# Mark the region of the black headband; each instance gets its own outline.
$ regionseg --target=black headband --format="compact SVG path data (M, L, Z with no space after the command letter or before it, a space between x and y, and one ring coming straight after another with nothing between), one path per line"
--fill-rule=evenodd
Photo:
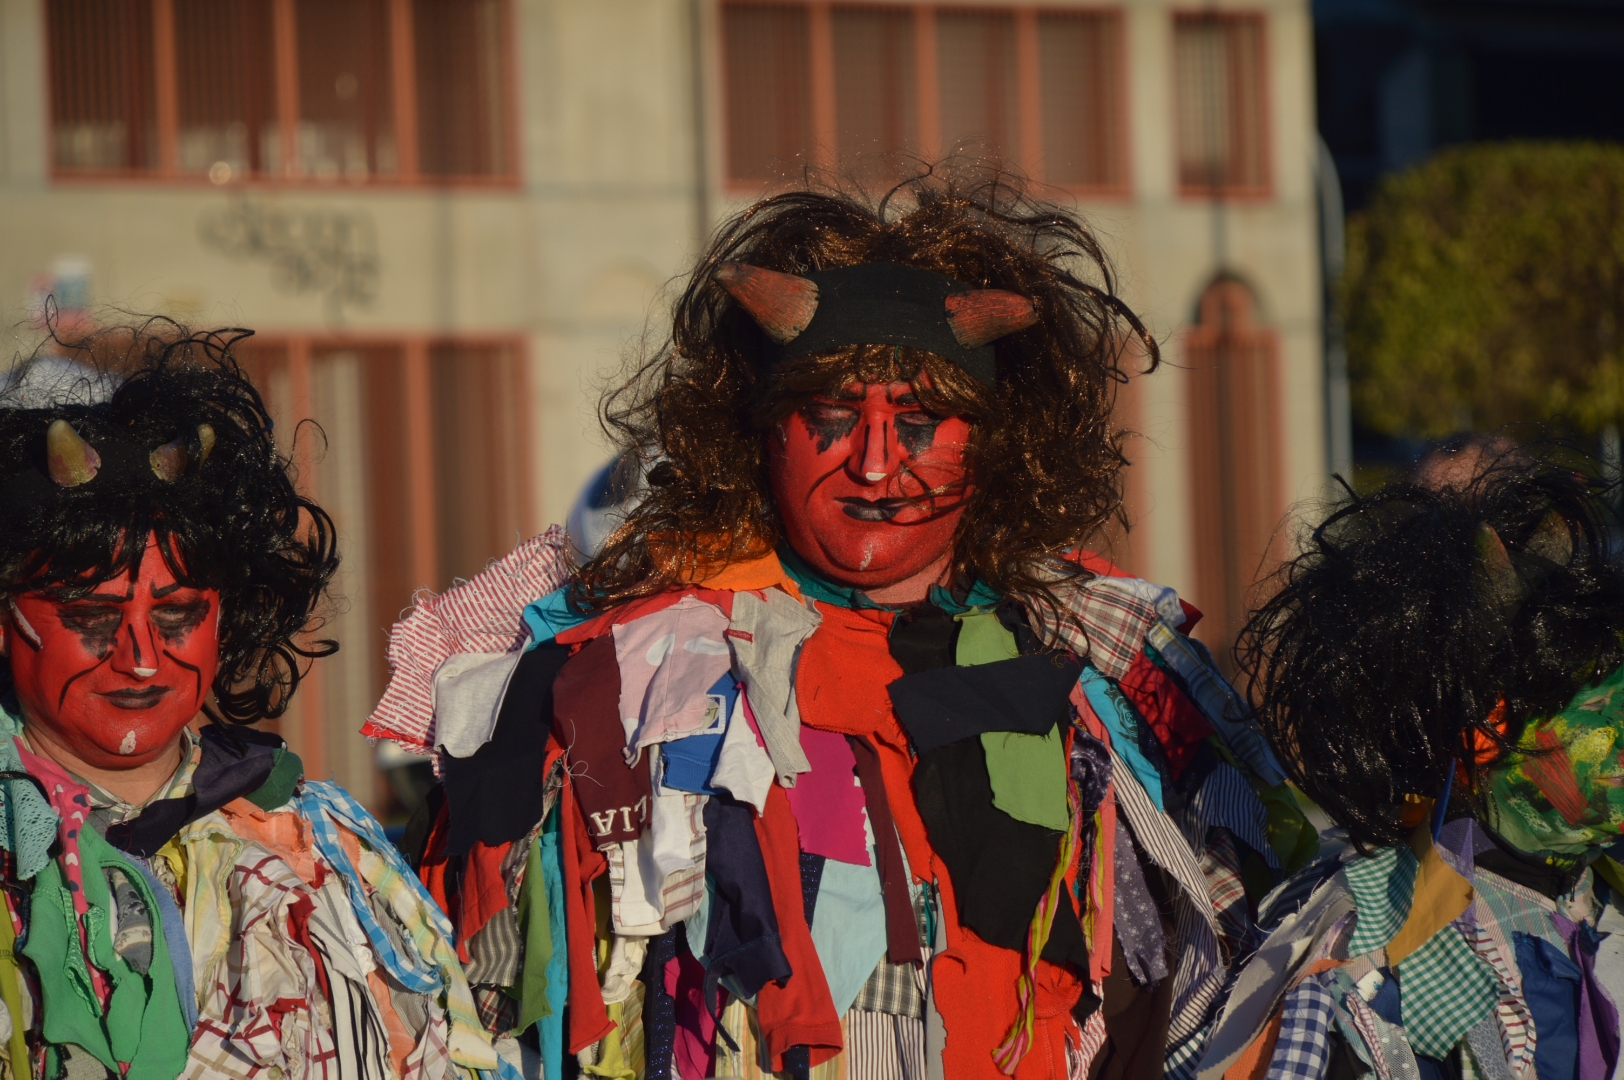
M960 343L949 324L946 300L951 294L971 292L971 287L938 273L897 263L877 262L803 274L818 287L817 311L807 328L785 345L768 339L767 359L770 365L850 345L892 345L916 348L950 360L982 383L991 384L996 380L995 351L991 343L970 348Z

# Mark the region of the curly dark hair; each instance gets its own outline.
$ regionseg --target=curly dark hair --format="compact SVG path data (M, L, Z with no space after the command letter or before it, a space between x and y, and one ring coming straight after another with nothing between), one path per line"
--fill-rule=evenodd
M167 319L154 319L65 341L54 334L44 349L15 367L0 397L0 596L43 590L68 598L137 569L151 534L177 581L220 592L220 663L212 689L220 716L233 722L249 723L283 714L310 660L335 653L336 642L301 640L320 625L314 614L338 565L335 530L328 513L298 493L272 438L272 422L262 399L233 356L233 348L252 332L232 329L195 333ZM47 477L46 430L58 419L66 421L101 457L100 473L80 486L62 487ZM183 475L166 483L148 462L151 450L178 442L185 450Z
M1156 342L1115 294L1114 274L1095 234L1074 214L1029 198L1018 180L1001 173L941 170L902 183L880 199L835 189L789 191L757 202L722 227L690 276L676 308L671 334L605 395L599 413L609 436L648 466L646 494L579 577L581 602L601 608L690 579L700 567L717 567L770 550L782 536L767 477L766 433L815 395L852 381L909 380L927 409L974 420L967 459L975 485L955 537L955 575L960 582L977 578L1009 594L1048 596L1060 552L1077 547L1120 513L1123 432L1111 426L1115 387L1128 378L1119 360L1136 341L1152 369L1160 358ZM854 346L792 360L767 371L761 329L711 275L726 260L794 274L885 260L925 268L977 288L1000 288L1032 298L1039 322L996 343L997 383L985 386L942 357L909 348Z
M1297 783L1362 845L1387 845L1405 839L1401 819L1406 795L1437 798L1464 771L1468 782L1453 793L1471 807L1484 765L1516 743L1527 720L1562 709L1580 688L1624 663L1624 570L1609 550L1601 484L1569 469L1528 462L1492 467L1465 487L1438 489L1397 483L1365 497L1352 494L1303 539L1301 553L1278 571L1274 596L1252 614L1235 647L1262 725Z

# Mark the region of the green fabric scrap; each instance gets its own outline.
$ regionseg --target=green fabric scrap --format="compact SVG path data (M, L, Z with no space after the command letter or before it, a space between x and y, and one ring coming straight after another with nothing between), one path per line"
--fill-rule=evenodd
M303 775L301 759L293 752L284 747L276 750L272 771L264 783L245 797L260 809L268 812L284 806L293 795Z
M1444 1057L1473 1026L1492 1014L1499 996L1497 979L1489 965L1477 956L1458 930L1447 925L1396 967L1400 988L1400 1007L1402 1023L1416 1052L1435 1057Z
M106 866L122 869L150 913L159 910L145 878L93 829L81 829L78 839L82 881L89 909L84 919L90 958L80 948L73 898L59 864L53 860L40 871L31 896L31 929L23 951L38 971L42 997L43 1037L50 1044L79 1046L116 1074L121 1063L129 1063L124 1080L170 1080L184 1068L190 1037L160 919L153 919L152 965L145 977L133 969L114 950L110 929L111 896L106 882ZM94 992L89 963L106 973L113 987L105 1015Z
M546 993L548 983L546 970L552 954L552 939L543 865L542 836L539 830L532 841L527 858L524 881L518 898L517 918L524 945L523 959L518 985L506 991L520 1003L518 1023L515 1030L522 1033L538 1020L551 1012Z
M1014 634L1005 627L994 612L973 610L954 617L961 624L956 645L955 662L957 666L972 666L1015 658L1020 655Z
M1064 832L1069 824L1066 794L1067 774L1064 739L1057 724L1044 736L1013 732L989 732L981 735L995 807L1018 820Z
M1407 844L1382 848L1368 856L1356 857L1345 866L1344 871L1355 902L1356 924L1348 944L1348 957L1358 957L1386 947L1405 922L1413 899L1414 883L1419 863Z

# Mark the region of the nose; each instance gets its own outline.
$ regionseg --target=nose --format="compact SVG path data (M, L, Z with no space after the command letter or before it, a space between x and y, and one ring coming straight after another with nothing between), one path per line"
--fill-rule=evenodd
M148 621L143 619L129 619L120 627L111 667L116 671L143 680L152 678L158 671L158 653L155 637Z
M892 475L901 461L900 448L897 444L894 424L890 416L868 414L863 417L855 454L850 463L857 478L871 484L880 483Z

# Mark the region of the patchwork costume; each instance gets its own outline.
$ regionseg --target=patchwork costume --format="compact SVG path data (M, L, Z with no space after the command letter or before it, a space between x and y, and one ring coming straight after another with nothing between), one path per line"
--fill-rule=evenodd
M188 334L156 321L75 347L87 365L119 348L116 374L88 365L83 380L62 377L59 398L0 396L0 565L5 656L0 693L0 1076L49 1080L432 1080L509 1075L481 1021L452 942L452 925L374 818L336 784L305 779L301 762L278 735L249 725L281 715L310 661L333 650L305 635L337 563L331 519L294 489L261 399L230 357L232 338Z
M1079 625L1045 645L1020 603L974 591L897 611L820 578L789 551L591 618L571 612L561 590L569 570L562 530L553 529L467 583L421 605L392 634L393 683L364 731L440 757L445 783L419 873L452 916L483 1019L496 1036L532 1034L549 1077L574 1053L591 1075L998 1076L1084 1076L1103 1054L1117 1076L1190 1070L1235 956L1249 944L1252 904L1286 860L1317 848L1264 744L1202 646L1180 632L1194 614L1172 594L1083 556L1100 574L1066 594ZM516 658L505 684L492 680L476 713L496 720L477 749L439 731L425 702L443 705L458 648ZM510 608L509 653L494 653L495 614Z
M1624 670L1620 664L1624 582L1595 493L1569 469L1540 468L1518 459L1444 490L1398 485L1348 500L1311 534L1243 635L1242 650L1258 673L1260 726L1294 763L1293 775L1333 821L1315 858L1261 903L1256 951L1240 965L1198 1064L1199 1077L1328 1080L1405 1077L1588 1080L1618 1075L1624 990L1624 869L1617 860L1623 849Z

